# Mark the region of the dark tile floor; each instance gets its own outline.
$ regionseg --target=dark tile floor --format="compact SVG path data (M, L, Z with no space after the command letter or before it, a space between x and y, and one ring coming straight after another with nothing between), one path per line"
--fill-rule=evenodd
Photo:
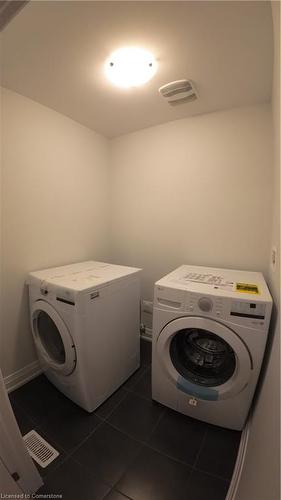
M120 389L92 414L85 412L61 394L42 375L10 394L10 399L22 433L35 429L60 452L59 457L45 469L37 467L44 479L44 485L37 493L48 494L62 494L64 500L123 500L127 499L140 500L211 500L221 500L225 499L236 458L241 433L209 425L179 414L151 400L151 346L149 342L141 341L141 367Z

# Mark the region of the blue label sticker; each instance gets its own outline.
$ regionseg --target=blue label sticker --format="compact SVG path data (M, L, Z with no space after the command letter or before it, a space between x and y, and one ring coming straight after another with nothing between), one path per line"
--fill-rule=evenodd
M177 388L183 392L187 393L186 394L194 396L204 400L216 401L218 398L219 393L217 390L197 385L190 382L183 377L179 375L177 382Z

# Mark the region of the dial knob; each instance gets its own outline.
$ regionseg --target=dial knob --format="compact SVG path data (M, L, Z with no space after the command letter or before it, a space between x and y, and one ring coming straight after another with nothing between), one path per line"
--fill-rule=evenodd
M208 298L206 297L202 297L198 302L199 309L203 311L204 312L208 312L212 310L213 306L213 305L212 301Z

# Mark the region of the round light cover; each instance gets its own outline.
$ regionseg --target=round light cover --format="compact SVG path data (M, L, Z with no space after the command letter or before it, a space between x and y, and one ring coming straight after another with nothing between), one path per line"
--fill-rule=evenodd
M112 83L119 87L125 88L136 87L144 84L150 80L155 74L157 69L157 65L154 56L148 51L144 49L135 47L125 47L117 50L111 54L105 64L105 71L108 78Z

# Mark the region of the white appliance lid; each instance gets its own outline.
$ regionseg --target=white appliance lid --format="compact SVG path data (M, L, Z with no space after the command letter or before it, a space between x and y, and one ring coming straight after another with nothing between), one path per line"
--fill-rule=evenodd
M235 298L259 301L272 301L269 291L263 276L261 272L241 271L228 269L204 267L200 266L182 265L155 283L159 286L165 286L178 289L188 290L205 294L211 294L219 296L227 296Z
M79 263L47 269L35 272L31 272L27 281L27 285L35 281L40 281L40 283L56 285L60 287L67 288L72 290L81 291L104 285L116 280L127 277L131 275L139 273L142 269L95 261L88 261Z

